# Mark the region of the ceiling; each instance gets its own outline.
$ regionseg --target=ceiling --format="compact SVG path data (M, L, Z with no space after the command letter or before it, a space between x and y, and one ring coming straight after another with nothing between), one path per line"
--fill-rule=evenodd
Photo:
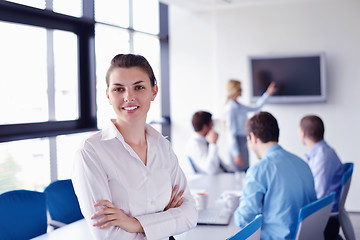
M253 5L258 5L278 3L287 3L303 1L311 1L309 0L160 0L160 2L170 5L174 5L193 11L210 11L214 10L230 8L246 6Z

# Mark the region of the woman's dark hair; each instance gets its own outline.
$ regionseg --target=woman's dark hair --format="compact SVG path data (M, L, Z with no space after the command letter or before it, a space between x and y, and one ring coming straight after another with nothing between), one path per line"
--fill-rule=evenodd
M108 88L110 82L109 78L111 73L115 68L126 68L137 67L141 68L144 72L146 72L149 77L152 86L155 86L156 82L156 79L152 68L148 61L147 62L146 58L140 55L130 54L117 54L111 61L109 69L107 70L106 77L106 83Z
M270 113L266 112L259 112L247 121L246 126L246 132L249 136L251 131L252 132L264 143L266 143L270 141L274 141L278 142L279 134L279 129L277 121Z
M316 142L318 142L322 140L324 136L324 126L323 122L320 117L319 117L315 115L308 115L304 117L303 117L300 122L300 127L302 131L304 131L306 137Z

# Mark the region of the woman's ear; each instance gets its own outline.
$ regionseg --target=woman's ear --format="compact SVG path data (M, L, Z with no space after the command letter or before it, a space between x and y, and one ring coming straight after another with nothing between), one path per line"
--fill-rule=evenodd
M109 93L109 88L107 88L106 91L106 96L108 99L109 101L110 106L111 104Z
M151 99L151 101L154 101L156 97L158 92L158 87L156 83L152 88L153 94L153 95Z

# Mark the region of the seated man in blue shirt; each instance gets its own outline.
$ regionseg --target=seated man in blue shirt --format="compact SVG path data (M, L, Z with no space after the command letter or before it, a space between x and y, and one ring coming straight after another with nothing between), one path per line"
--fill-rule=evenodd
M286 151L278 144L279 132L277 121L269 112L260 112L247 121L246 126L246 131L249 147L257 156L261 160L249 168L246 174L246 181L240 203L234 214L235 224L240 227L245 227L248 223L254 219L257 214L263 214L263 223L261 233L261 239L294 239L296 232L299 211L304 206L316 200L316 196L313 177L310 169L306 162L293 154Z
M314 177L316 194L318 199L325 197L332 192L336 192L336 196L334 202L333 211L337 211L340 195L340 190L343 172L343 166L335 151L324 141L324 124L320 117L313 115L309 115L302 118L300 122L300 130L299 132L301 140L310 150L306 155L310 168ZM336 239L339 232L339 225L337 217L331 217L325 231L325 239Z

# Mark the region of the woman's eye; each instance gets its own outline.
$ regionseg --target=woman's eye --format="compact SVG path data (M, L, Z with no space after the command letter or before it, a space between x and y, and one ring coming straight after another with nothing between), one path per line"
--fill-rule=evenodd
M117 92L121 92L125 90L122 88L115 88L114 91Z
M142 86L136 86L135 89L138 90L144 89L144 87Z

